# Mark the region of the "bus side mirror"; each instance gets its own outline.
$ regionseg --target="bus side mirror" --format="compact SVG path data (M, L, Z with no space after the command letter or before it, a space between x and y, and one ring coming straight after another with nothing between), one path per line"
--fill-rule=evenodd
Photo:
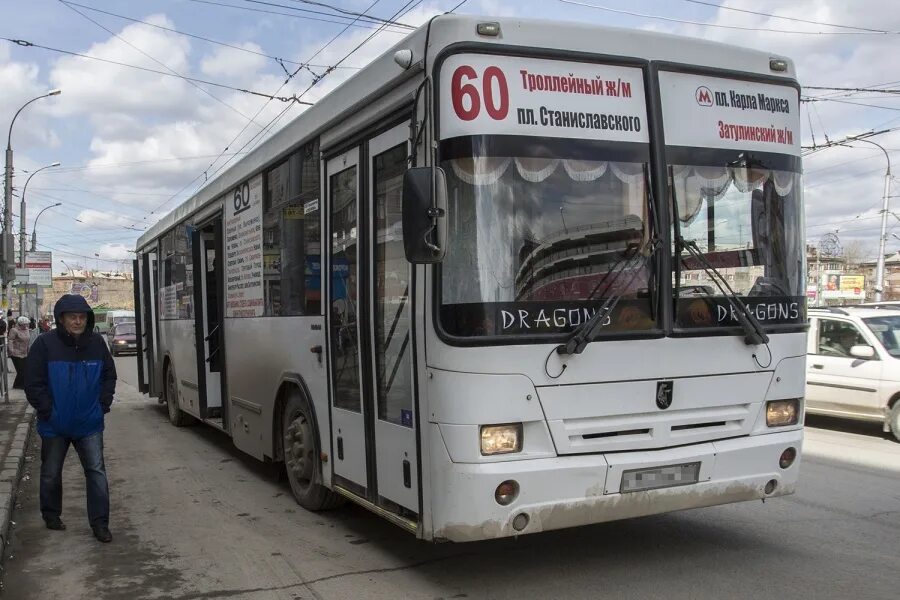
M446 251L447 231L447 188L445 171L438 167L415 167L407 170L404 174L402 196L402 222L404 246L407 260L414 264L428 264L441 262Z

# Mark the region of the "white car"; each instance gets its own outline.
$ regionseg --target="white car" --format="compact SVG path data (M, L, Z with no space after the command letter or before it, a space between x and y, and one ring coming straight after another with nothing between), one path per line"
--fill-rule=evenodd
M807 380L805 405L808 413L879 422L900 441L900 309L890 308L845 307L845 308L809 309L810 325L808 341Z

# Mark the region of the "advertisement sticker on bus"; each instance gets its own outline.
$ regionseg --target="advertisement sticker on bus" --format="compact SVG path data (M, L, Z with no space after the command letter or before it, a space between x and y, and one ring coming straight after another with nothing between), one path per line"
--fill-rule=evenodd
M644 143L648 142L647 116L642 73L640 68L520 57L472 54L458 54L448 58L441 67L440 84L440 129L441 139L472 135L521 135Z
M257 317L263 315L264 307L263 285L264 263L262 236L262 176L260 175L234 188L226 198L225 240L226 310L226 317Z
M661 72L659 76L660 82L666 143L670 146L684 146L758 151L800 156L800 133L799 94L796 88L785 85L778 85L693 74Z

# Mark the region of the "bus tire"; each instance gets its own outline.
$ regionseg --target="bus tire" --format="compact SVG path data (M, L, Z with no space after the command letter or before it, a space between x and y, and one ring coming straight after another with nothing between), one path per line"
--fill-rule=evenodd
M178 404L177 395L177 381L175 376L174 369L169 366L166 370L166 381L165 396L169 420L175 427L182 427L192 425L195 421L194 417L181 410Z
M900 443L900 400L896 400L888 416L888 421L890 429L895 439Z
M344 503L343 498L327 488L321 485L320 454L316 425L307 401L299 390L291 389L283 410L281 439L285 470L293 495L298 504L310 511L318 511L332 509Z

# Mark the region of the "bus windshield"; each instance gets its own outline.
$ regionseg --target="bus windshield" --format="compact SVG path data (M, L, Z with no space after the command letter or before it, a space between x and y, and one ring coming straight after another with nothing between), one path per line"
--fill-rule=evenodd
M719 164L669 164L669 187L676 213L674 225L683 242L695 242L708 262L718 270L736 294L744 298L749 310L763 325L804 323L804 248L800 174L785 165L771 169L761 165L730 163L725 152ZM683 328L738 325L731 308L703 265L675 243L676 261L674 279L676 299L676 325Z
M517 145L514 152L489 152L490 140L473 144L474 152L442 161L448 180L449 216L448 252L442 264L441 295L441 324L446 334L466 336L558 334L570 331L588 319L605 297L615 294L624 294L603 331L645 330L656 326L650 310L651 268L646 242L651 234L648 216L647 163L645 151L628 144L632 151L617 154L607 143L605 151L592 151L590 143L581 146L576 158L559 158L559 154L580 146L571 141L550 150L551 140L528 138Z

